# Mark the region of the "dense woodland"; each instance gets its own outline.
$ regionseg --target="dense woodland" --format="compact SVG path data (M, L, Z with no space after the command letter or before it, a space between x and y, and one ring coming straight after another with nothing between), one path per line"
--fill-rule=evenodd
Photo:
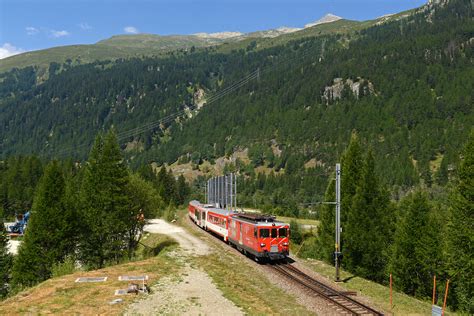
M211 48L169 54L165 57L96 62L78 66L50 64L48 80L37 82L36 68L15 69L0 75L0 167L0 211L6 219L31 209L33 214L24 244L13 264L11 285L16 289L34 284L51 276L54 264L75 259L88 268L102 267L132 255L136 245L137 213L173 219L175 206L184 204L190 196L203 199L200 189L210 173L194 181L192 192L182 176L177 179L165 167L156 172L151 165L165 166L174 162L191 163L198 170L205 161L211 162L239 151L248 150L249 165L236 158L223 172L238 172L239 204L286 216L318 218L322 221L317 236L305 236L294 230L293 241L299 243L306 239L302 255L332 262L334 207L308 206L318 202L334 200L333 166L338 161L342 162L343 248L343 267L358 275L383 283L393 274L397 288L411 295L423 298L429 297L432 276L436 274L442 280L451 279L453 286L449 306L473 313L472 235L473 229L473 97L474 85L473 46L474 26L471 1L453 0L442 6L434 5L411 16L358 31L299 39L284 45L258 50L258 41L225 54ZM0 239L0 278L11 278L6 268L13 261L4 250L4 238L1 232ZM231 93L223 93L236 82L258 68L259 76ZM45 241L44 227L59 227L48 233L56 236L59 246L53 250ZM39 251L46 254L36 265L39 269L26 272L31 255ZM328 93L340 81L344 83L339 95ZM198 104L212 99L212 95L224 95L217 100L198 109ZM71 218L79 218L79 225L70 226ZM0 296L9 290L0 286ZM183 110L187 113L179 116L172 115ZM359 85L351 87L348 78Z
M389 277L392 273L395 287L410 295L427 299L432 296L433 276L437 276L438 281L437 294L441 295L449 278L451 283L449 301L450 306L472 313L474 309L472 298L474 293L472 264L473 260L474 202L474 128L460 154L462 158L456 175L448 185L442 195L420 186L414 188L399 201L391 200L387 188L380 180L380 176L376 171L373 150L362 146L356 134L353 134L349 145L341 156L342 169L341 184L342 199L341 224L343 231L341 240L343 268L355 274L384 284L388 283ZM334 261L334 228L335 208L331 205L325 205L320 210L319 218L321 223L316 236L298 234L296 242L302 244L302 256L321 259L330 263ZM328 185L325 197L326 201L335 201L334 179Z
M137 172L131 172L126 164L117 141L115 132L112 130L106 134L97 136L87 161L82 164L75 164L65 161L60 162L55 160L43 163L34 157L10 159L3 166L2 176L3 194L0 218L12 219L13 212L23 213L31 208L31 217L19 252L14 261L6 252L5 233L2 221L0 237L0 261L3 267L0 271L3 282L0 291L2 297L6 295L9 289L15 292L25 287L34 285L49 278L58 265L79 262L84 269L95 269L127 259L132 260L143 230L146 218L163 217L172 220L175 216L176 207L183 204L191 190L182 176L176 179L171 172L162 167L158 173L146 167L142 168ZM24 178L28 178L28 171L32 177L42 173L34 190L26 186L23 193L10 189L22 186ZM7 177L11 174L22 174L26 177ZM4 283L10 283L10 287L4 287ZM33 161L36 168L30 168Z

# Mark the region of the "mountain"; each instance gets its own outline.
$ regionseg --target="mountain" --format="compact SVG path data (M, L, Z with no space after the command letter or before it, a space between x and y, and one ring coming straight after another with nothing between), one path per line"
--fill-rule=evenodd
M375 20L362 22L345 20L332 14L328 14L314 23L307 24L304 28L290 27L283 26L275 29L246 33L236 32L198 33L190 35L164 35L146 34L118 35L94 44L61 46L42 50L26 52L0 60L0 73L16 68L21 68L32 66L39 68L39 78L47 78L47 70L50 63L54 62L62 64L66 63L74 65L79 65L98 61L149 56L161 56L178 51L184 52L192 48L202 48L215 47L219 51L245 48L253 41L258 41L261 48L284 44L295 39L313 36L319 36L331 33L344 33L357 31L371 26L376 23L385 22L398 17L396 15Z
M305 25L305 28L307 28L315 26L321 24L334 22L339 20L343 18L340 17L330 13L328 14L327 14L323 17L320 19L316 21Z
M456 165L458 151L474 123L472 92L474 88L472 37L474 25L471 6L464 1L453 0L443 5L424 7L409 14L396 14L387 19L359 22L342 19L273 38L250 38L188 53L110 61L98 61L83 65L53 64L48 67L49 78L37 83L38 70L34 68L17 69L0 75L0 156L37 153L42 156L85 158L96 133L114 126L132 163L150 162L161 163L192 163L195 169L204 163L238 158L266 171L287 175L288 192L309 199L309 192L324 192L325 181L299 185L302 173L313 168L328 172L347 143L352 130L357 130L365 145L373 147L383 180L388 185L402 187L416 184L419 180L432 181L441 162L451 169ZM96 46L103 47L126 45L130 37L119 37ZM140 45L158 45L145 36L141 38ZM259 76L250 76L256 69L260 69Z

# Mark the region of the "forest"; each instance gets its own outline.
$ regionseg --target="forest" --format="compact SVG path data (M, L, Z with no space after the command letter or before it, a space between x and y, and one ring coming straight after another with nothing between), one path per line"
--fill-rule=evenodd
M322 223L316 236L294 235L296 243L305 242L302 255L331 262L333 250L333 208L316 204L334 199L334 164L341 161L343 170L343 267L358 275L386 284L389 272L398 280L397 287L408 294L423 298L429 297L432 275L454 282L449 305L474 314L472 260L473 186L472 163L474 114L473 98L474 84L473 49L474 24L471 1L453 0L441 6L419 11L407 17L349 33L298 38L286 44L260 49L258 41L225 53L214 47L171 52L161 57L148 57L96 62L80 65L50 63L46 80L38 83L36 67L17 69L0 74L0 217L11 219L15 214L27 211L61 213L57 218L47 213L33 216L30 232L69 222L80 213L78 226L53 232L61 246L53 251L44 242L44 234L27 233L24 246L14 261L6 254L4 232L0 238L0 263L11 270L0 271L0 276L16 290L50 278L54 264L70 260L75 247L80 250L78 258L87 267L94 268L122 260L133 254L136 215L173 217L176 206L185 204L191 197L203 199L202 184L214 174L204 172L191 183L171 172L169 166L178 163L191 165L202 172L205 162L214 165L219 158L231 158L235 152L247 152L248 163L239 158L224 166L224 172L238 172L239 205L279 215L316 218ZM27 262L36 251L47 252L35 271L24 273ZM102 240L98 230L111 231L119 240ZM96 219L109 216L114 225ZM94 249L98 241L105 245L103 249ZM133 209L134 214L126 214L125 208ZM237 86L242 78L252 78Z

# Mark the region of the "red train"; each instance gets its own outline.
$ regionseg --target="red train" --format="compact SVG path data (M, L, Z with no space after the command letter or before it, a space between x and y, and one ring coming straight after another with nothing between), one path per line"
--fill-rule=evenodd
M289 254L289 240L290 228L288 224L276 220L274 216L265 215L250 213L240 213L224 209L216 208L212 205L206 205L202 204L198 201L191 201L188 208L190 218L199 226L204 229L222 237L224 241L229 243L245 254L251 255L257 260L267 259L274 260L285 259Z

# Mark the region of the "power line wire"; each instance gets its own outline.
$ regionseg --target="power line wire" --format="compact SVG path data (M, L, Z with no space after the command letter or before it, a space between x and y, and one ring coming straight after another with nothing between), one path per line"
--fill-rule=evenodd
M307 57L312 50L312 48L310 47L297 56L280 60L278 60L270 65L260 68L258 68L238 81L230 85L210 96L205 103L207 105L211 104L238 89L253 80L260 77L262 73L266 73L279 66L286 63ZM195 110L196 106L192 105L185 109L174 113L158 120L146 123L145 124L129 130L118 133L117 137L119 141L129 138L133 136L137 136L148 130L154 129L162 124L168 123L179 117L187 111ZM69 155L82 148L91 145L89 144L85 143L80 145L74 146L57 152L56 156Z

